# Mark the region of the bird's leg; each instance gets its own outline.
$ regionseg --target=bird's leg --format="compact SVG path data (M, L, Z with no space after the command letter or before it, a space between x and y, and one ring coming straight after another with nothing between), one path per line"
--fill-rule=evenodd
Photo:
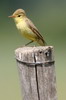
M35 41L32 41L34 40L31 41L24 45L26 46Z

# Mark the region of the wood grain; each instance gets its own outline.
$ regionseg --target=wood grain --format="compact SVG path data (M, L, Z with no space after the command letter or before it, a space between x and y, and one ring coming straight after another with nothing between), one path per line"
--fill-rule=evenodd
M56 82L55 66L54 65L54 54L53 47L51 46L44 46L46 47L41 46L39 47L25 47L19 48L15 50L16 59L19 72L19 74L21 85L22 95L23 99L21 100L57 100Z

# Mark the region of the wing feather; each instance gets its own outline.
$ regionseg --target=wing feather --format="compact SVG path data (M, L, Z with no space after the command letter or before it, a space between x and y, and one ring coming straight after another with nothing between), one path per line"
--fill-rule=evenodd
M25 19L27 20L25 20L28 26L33 32L34 33L36 34L37 38L42 40L44 44L45 43L46 43L42 36L38 30L32 22L32 21L27 18Z

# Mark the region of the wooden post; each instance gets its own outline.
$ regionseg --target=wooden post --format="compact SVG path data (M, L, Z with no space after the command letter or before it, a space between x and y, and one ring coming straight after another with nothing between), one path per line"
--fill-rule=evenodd
M55 71L54 60L53 47L51 46L44 46L46 47L41 46L39 47L25 47L19 48L16 50L15 51L16 58L17 62L17 67L18 65L20 79L22 91L22 95L23 99L21 100L57 100L56 87L56 78Z

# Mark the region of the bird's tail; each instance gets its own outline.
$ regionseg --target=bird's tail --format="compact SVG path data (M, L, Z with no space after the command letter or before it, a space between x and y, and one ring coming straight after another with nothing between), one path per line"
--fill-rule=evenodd
M37 43L42 46L46 46L47 42L46 44L45 40L37 39Z

